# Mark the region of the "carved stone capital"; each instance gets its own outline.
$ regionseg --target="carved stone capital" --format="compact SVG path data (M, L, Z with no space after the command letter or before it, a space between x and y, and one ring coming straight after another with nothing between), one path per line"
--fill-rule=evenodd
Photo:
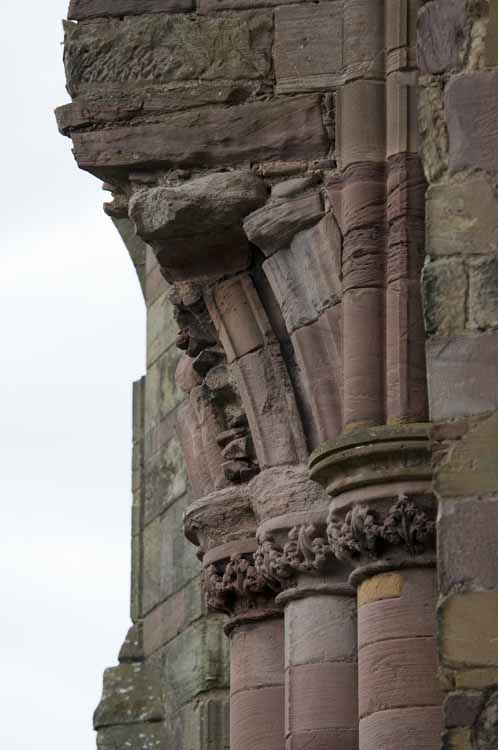
M378 571L406 567L434 565L436 505L431 486L432 471L429 438L429 426L424 424L410 424L397 427L379 427L353 432L332 443L325 444L312 455L310 462L311 475L325 487L331 499L327 528L327 540L336 559L350 562L355 569L350 579L355 582Z
M333 560L334 556L326 536L326 528L311 523L295 526L288 532L287 539L283 544L279 544L271 533L263 532L259 537L259 545L255 555L255 568L267 581L276 582L283 587L288 586L297 574L320 573L324 571L328 562Z
M431 498L413 500L404 495L400 495L397 501L384 513L368 506L360 505L353 507L344 518L334 512L330 514L327 532L330 548L338 559L349 560L376 560L400 550L406 556L414 558L433 550L435 537L435 507Z
M257 610L265 612L272 605L275 594L281 591L278 583L269 581L257 570L254 559L254 555L250 553L235 553L227 560L218 562L207 566L203 574L203 586L206 593L208 606L214 610L223 612L233 617L244 615L249 616Z

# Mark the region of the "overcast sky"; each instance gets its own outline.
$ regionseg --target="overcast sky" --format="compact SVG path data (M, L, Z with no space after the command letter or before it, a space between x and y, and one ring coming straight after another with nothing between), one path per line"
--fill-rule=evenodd
M2 155L0 186L3 247L0 264L0 327L1 331L0 408L2 428L0 434L0 594L0 748L7 750L94 750L95 740L90 718L100 696L102 671L115 662L129 623L129 585L131 385L144 371L144 310L138 283L124 246L101 208L104 197L97 180L75 168L69 141L58 134L52 109L67 101L62 64L62 20L69 0L23 3L18 0L3 0L0 49L2 94L0 128Z

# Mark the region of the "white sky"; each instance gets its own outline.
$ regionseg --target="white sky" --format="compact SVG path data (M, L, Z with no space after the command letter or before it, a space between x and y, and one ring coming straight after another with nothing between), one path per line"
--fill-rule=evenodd
M0 261L0 526L2 537L0 548L0 748L7 750L94 750L95 740L90 718L100 696L102 671L115 662L129 623L129 542L131 410L131 382L144 372L144 308L135 274L125 249L101 208L104 197L97 180L77 169L70 151L70 141L58 135L52 109L68 100L64 87L61 22L69 0L29 1L3 0L0 33L1 106L0 137L2 148L0 195L3 246Z

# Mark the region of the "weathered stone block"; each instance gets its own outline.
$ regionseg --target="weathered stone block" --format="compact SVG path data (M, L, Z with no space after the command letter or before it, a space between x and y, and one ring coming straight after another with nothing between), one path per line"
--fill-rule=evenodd
M134 664L125 664L106 670L104 674L104 685L102 699L94 714L94 728L98 729L107 726L160 721L164 717L159 676L158 670L150 664Z
M115 16L120 17L132 15L152 13L163 13L184 12L195 9L195 2L192 0L140 0L140 3L135 0L71 0L68 15L69 20L82 20L97 17L106 17Z
M143 622L143 647L145 656L148 656L176 637L184 630L205 614L204 596L199 578L194 578L191 582L160 605L147 614Z
M491 0L489 10L489 15L486 32L485 43L485 57L486 67L493 67L498 65L498 5L496 0Z
M386 155L386 114L385 87L383 82L360 80L346 85L339 89L337 96L337 141L336 148L338 162L342 170L356 162L384 162Z
M413 568L394 575L386 574L374 577L371 585L364 584L365 588L360 589L362 602L358 610L358 640L360 649L368 645L374 645L382 641L396 641L421 638L428 640L434 637L434 625L437 596L437 584L435 572L429 575L427 569ZM379 598L363 601L364 596L379 596Z
M181 403L185 396L175 382L175 374L181 352L173 346L161 355L148 370L145 387L145 422L149 431L170 413Z
M313 414L313 430L310 436L310 442L315 448L324 441L334 439L342 430L343 361L342 316L342 305L337 305L322 314L318 320L293 332L292 341L298 366L298 374L301 381Z
M498 668L484 668L480 669L461 670L454 673L455 689L462 689L481 690L489 687L498 685Z
M290 244L290 248L281 250L265 261L263 267L280 307L287 329L289 333L316 320L325 309L340 301L342 291L341 278L341 263L342 237L332 213L328 213L321 221L313 227L296 235Z
M216 616L195 623L166 645L162 653L164 696L168 712L175 713L179 708L207 690L224 688L228 687L228 656L229 642L222 629L222 617Z
M440 733L443 729L442 712L440 706L424 706L405 709L394 709L377 712L363 720L361 726L362 750L378 750L391 747L402 748L406 750L421 750L421 748L431 748L438 745Z
M386 72L391 73L396 70L416 68L416 57L417 23L418 14L425 0L386 0L385 4L386 20L385 45L387 54L386 65Z
M162 275L160 268L153 250L148 246L146 246L146 268L145 291L146 304L150 304L161 295L161 294L169 289L169 285Z
M72 96L102 84L114 84L139 86L141 82L168 83L187 80L224 80L262 78L268 75L271 61L272 23L270 14L261 11L211 18L179 15L144 15L76 24L65 23L65 63L68 88Z
M326 663L313 663L290 667L287 671L288 701L287 712L293 719L293 727L297 732L314 731L330 728L351 728L357 721L357 700L355 675L359 666L353 662L336 662L333 669Z
M434 638L422 638L404 638L397 640L383 640L360 648L358 669L362 677L359 688L359 703L360 719L389 707L390 709L405 707L434 706L440 705L441 695L437 680L437 658ZM406 689L400 689L398 680L402 673Z
M498 548L496 544L498 529L498 497L472 500L461 499L454 501L445 500L441 506L438 523L438 568L441 594L445 594L454 588L467 586L488 589L498 588ZM478 472L469 463L464 482L471 490L472 479ZM481 488L478 477L472 490L476 495ZM498 467L494 471L496 482L496 491L498 492ZM494 464L498 466L495 449L493 459ZM495 447L498 436L498 429L493 440ZM470 539L476 542L469 543Z
M449 694L444 703L444 709L445 725L448 728L461 727L471 727L474 723L479 714L483 701L482 693L475 691L466 691L464 692L454 692Z
M461 594L455 594L448 597L439 608L439 636L441 657L444 663L449 666L455 666L494 667L498 666L498 644L497 633L498 611L498 592L468 592Z
M320 100L315 95L257 102L225 108L204 108L200 117L198 110L158 118L158 122L139 124L128 128L124 127L73 133L74 154L80 167L102 177L119 174L124 170L152 164L169 166L222 167L256 161L315 159L327 156L329 141L323 122Z
M178 331L178 327L175 322L174 317L174 309L169 299L168 290L165 290L147 309L147 365L150 366L162 354L170 347L174 344Z
M214 698L198 698L167 717L165 728L166 743L164 747L169 750L169 748L191 750L229 750L229 706L228 697L225 701L221 694Z
M250 8L265 7L271 7L277 5L281 5L281 0L199 0L198 4L199 12L204 13L208 13L212 11L237 10L238 11ZM301 0L288 0L287 4L298 2Z
M424 267L422 276L425 325L427 333L432 335L447 336L464 332L466 320L467 276L464 264L460 259L453 259L439 260L428 264Z
M232 747L250 750L265 750L272 747L282 747L284 736L284 691L283 686L274 686L248 691L242 691L233 696L230 703L230 738Z
M446 88L446 105L449 139L449 168L452 173L468 168L479 168L485 171L498 170L498 99L495 94L498 86L498 69L487 71L482 71L453 77Z
M184 496L169 507L161 518L157 518L146 526L143 532L143 614L145 614L158 604L179 590L199 575L200 565L195 554L195 547L186 540L183 533L183 514L186 508L188 499Z
M348 0L344 4L344 62L346 77L350 79L363 77L368 78L382 78L384 70L384 58L385 0Z
M490 494L498 493L498 462L496 456L496 447L498 439L498 411L491 416L471 423L466 434L452 446L446 457L440 464L436 471L435 486L438 493L443 497L466 496ZM476 517L480 511L489 513L489 521L494 513L494 505L488 507L484 504L475 506ZM496 380L496 358L493 366L493 375ZM483 363L478 361L477 366L483 368ZM471 505L466 513L471 513ZM476 386L475 380L470 386ZM454 395L458 398L458 392ZM479 534L476 538L481 539ZM459 512L464 513L465 509Z
M384 312L384 291L380 288L372 287L353 289L344 293L343 302L344 379L343 420L345 428L351 429L362 424L379 424L383 421L384 409L382 398L384 386L384 332L382 323Z
M389 284L386 295L385 311L386 319L386 368L385 379L387 391L387 412L388 420L399 421L416 421L423 422L427 420L428 411L424 324L420 283L418 279L413 281L402 279Z
M388 599L399 598L403 590L404 580L401 575L393 573L385 573L387 574L378 575L366 580L358 589L358 605L359 607L372 602Z
M498 336L494 334L471 335L437 338L427 341L427 366L431 420L440 421L490 412L498 408L498 381L496 377L496 363L498 359Z
M215 480L220 477L220 469L222 462L222 456L214 436L223 428L220 423L219 429L215 429L217 424L213 415L205 417L204 426L200 424L195 408L190 400L181 406L178 411L176 425L184 458L187 467L192 496L196 498L208 494L215 489Z
M444 104L444 87L440 80L428 77L419 79L418 127L420 136L419 151L421 155L426 176L429 182L436 181L448 170L448 135L445 109Z
M419 13L418 22L417 57L418 65L422 73L438 74L459 68L463 61L462 59L465 45L467 27L466 0L435 0L425 4Z
M473 750L471 738L471 733L469 728L463 729L453 729L442 734L442 746L443 750Z
M247 354L267 345L276 343L276 338L250 275L242 275L235 278L218 284L206 298L206 302L229 363Z
M286 664L292 666L314 662L318 663L329 662L354 661L356 657L357 624L356 619L356 603L354 598L326 596L309 597L291 602L287 604L285 612ZM329 637L332 631L335 637Z
M200 564L197 558L195 547L187 541L183 533L183 518L189 501L188 497L184 496L172 505L161 518L161 545L159 565L160 589L160 595L161 601L179 590L200 573Z
M134 443L140 442L144 436L145 401L145 376L133 383L132 406L132 438Z
M261 249L268 257L277 250L288 247L292 240L298 233L316 222L322 217L324 212L323 201L319 192L309 192L303 195L290 198L284 201L271 201L261 208L247 216L244 222L244 230L250 241Z
M159 603L160 599L160 577L161 535L161 523L159 518L146 526L142 533L143 545L143 549L142 578L140 582L143 605L140 609L140 614L144 615Z
M147 460L145 468L145 493L144 524L148 524L152 520L186 492L188 487L188 479L181 446L176 436L173 436L169 442Z
M142 662L144 657L143 644L143 632L142 623L135 623L129 630L119 653L119 660L120 664L127 663Z
M142 615L143 593L144 584L143 561L143 536L139 533L132 535L131 546L131 576L130 585L130 615L132 622L136 623Z
M268 467L305 462L307 457L307 449L301 421L289 377L278 344L273 344L255 352L247 354L234 363L233 371L247 416L259 465L262 469Z
M133 726L115 727L107 727L99 731L97 735L97 750L114 750L124 748L127 750L161 750L168 746L165 744L166 736L163 724L155 723L147 723Z
M284 649L283 622L281 618L273 618L260 623L255 627L245 627L234 630L230 638L230 694L234 695L239 692L275 685L284 668Z
M239 104L270 94L271 84L261 80L246 80L240 81L235 79L231 81L180 81L170 84L145 83L138 88L127 89L118 83L96 85L87 89L72 102L55 109L55 115L59 130L63 135L70 136L73 131L91 127L104 127L111 123L122 126L137 117L154 119L163 114L179 112L209 105L224 105Z
M469 263L469 322L472 327L482 330L498 328L498 258L484 258L480 259L471 259Z
M236 170L229 172L217 172L187 181L180 185L172 187L160 186L137 191L130 201L130 216L135 224L138 234L152 244L163 273L173 280L190 280L196 277L218 276L244 270L249 262L249 252L247 240L242 229L242 221L245 216L265 203L267 191L264 181L249 170Z
M419 145L418 118L418 95L417 76L414 71L397 71L388 76L386 91L388 118L389 122L396 123L396 127L387 127L387 138L386 153L388 158L397 154L410 153L414 154L418 153Z
M490 182L482 175L468 176L462 181L430 186L427 195L427 253L434 256L463 254L464 255L498 253L498 201Z
M496 746L498 734L498 692L496 690L487 696L487 700L476 727L475 734L476 742L475 746L480 750L493 750Z
M343 39L342 2L327 2L315 4L309 3L299 5L278 7L275 13L275 38L274 53L275 69L278 93L289 93L299 91L312 91L330 88L338 84L341 76L343 60Z

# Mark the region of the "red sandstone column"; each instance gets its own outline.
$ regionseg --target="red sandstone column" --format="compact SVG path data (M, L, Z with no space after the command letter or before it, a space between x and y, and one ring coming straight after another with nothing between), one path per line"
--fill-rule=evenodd
M303 750L311 746L315 750L358 750L357 703L356 606L354 597L345 595L326 578L323 583L313 582L308 589L297 587L280 595L279 602L285 605L285 632L286 640L285 657L286 711L285 720L286 750Z
M441 694L437 684L437 658L435 633L436 591L436 576L434 568L414 568L372 576L358 587L359 689L360 741L361 750L400 748L404 750L436 750L440 747L441 711Z
M261 621L251 622L250 615L246 621L241 621L230 630L230 750L283 750L284 746L284 624L281 616Z
M277 590L258 572L254 564L254 555L257 545L255 537L255 521L247 484L239 484L211 494L191 504L185 516L186 536L199 547L203 563L203 587L209 608L229 615L225 631L230 640L230 750L284 750L284 634L283 613L274 601Z
M385 212L385 148L386 124L384 70L384 36L385 14L384 0L349 0L344 5L344 51L345 83L337 93L336 133L338 166L342 174L342 189L339 212L343 245L344 429L350 429L356 425L381 424L384 420L383 389L384 385L384 258L386 239Z
M316 510L290 513L264 522L258 530L260 546L255 556L256 566L269 581L276 581L283 589L275 601L285 610L285 750L358 750L357 648L356 601L354 588L347 583L350 566L335 560L326 538L326 512Z
M346 85L339 91L338 133L340 164L343 168L342 183L338 209L343 237L343 331L344 353L344 425L346 429L358 425L381 424L384 420L384 272L386 237L385 208L385 107L384 84L374 81L357 81ZM335 184L329 193L332 203L337 202Z
M312 477L325 486L332 499L328 527L328 542L337 558L350 561L355 566L349 582L358 586L358 634L359 750L439 750L442 723L441 694L437 683L435 550L435 502L431 489L431 454L429 440L429 425L415 424L396 428L378 427L352 433L322 447L311 456L310 463Z

